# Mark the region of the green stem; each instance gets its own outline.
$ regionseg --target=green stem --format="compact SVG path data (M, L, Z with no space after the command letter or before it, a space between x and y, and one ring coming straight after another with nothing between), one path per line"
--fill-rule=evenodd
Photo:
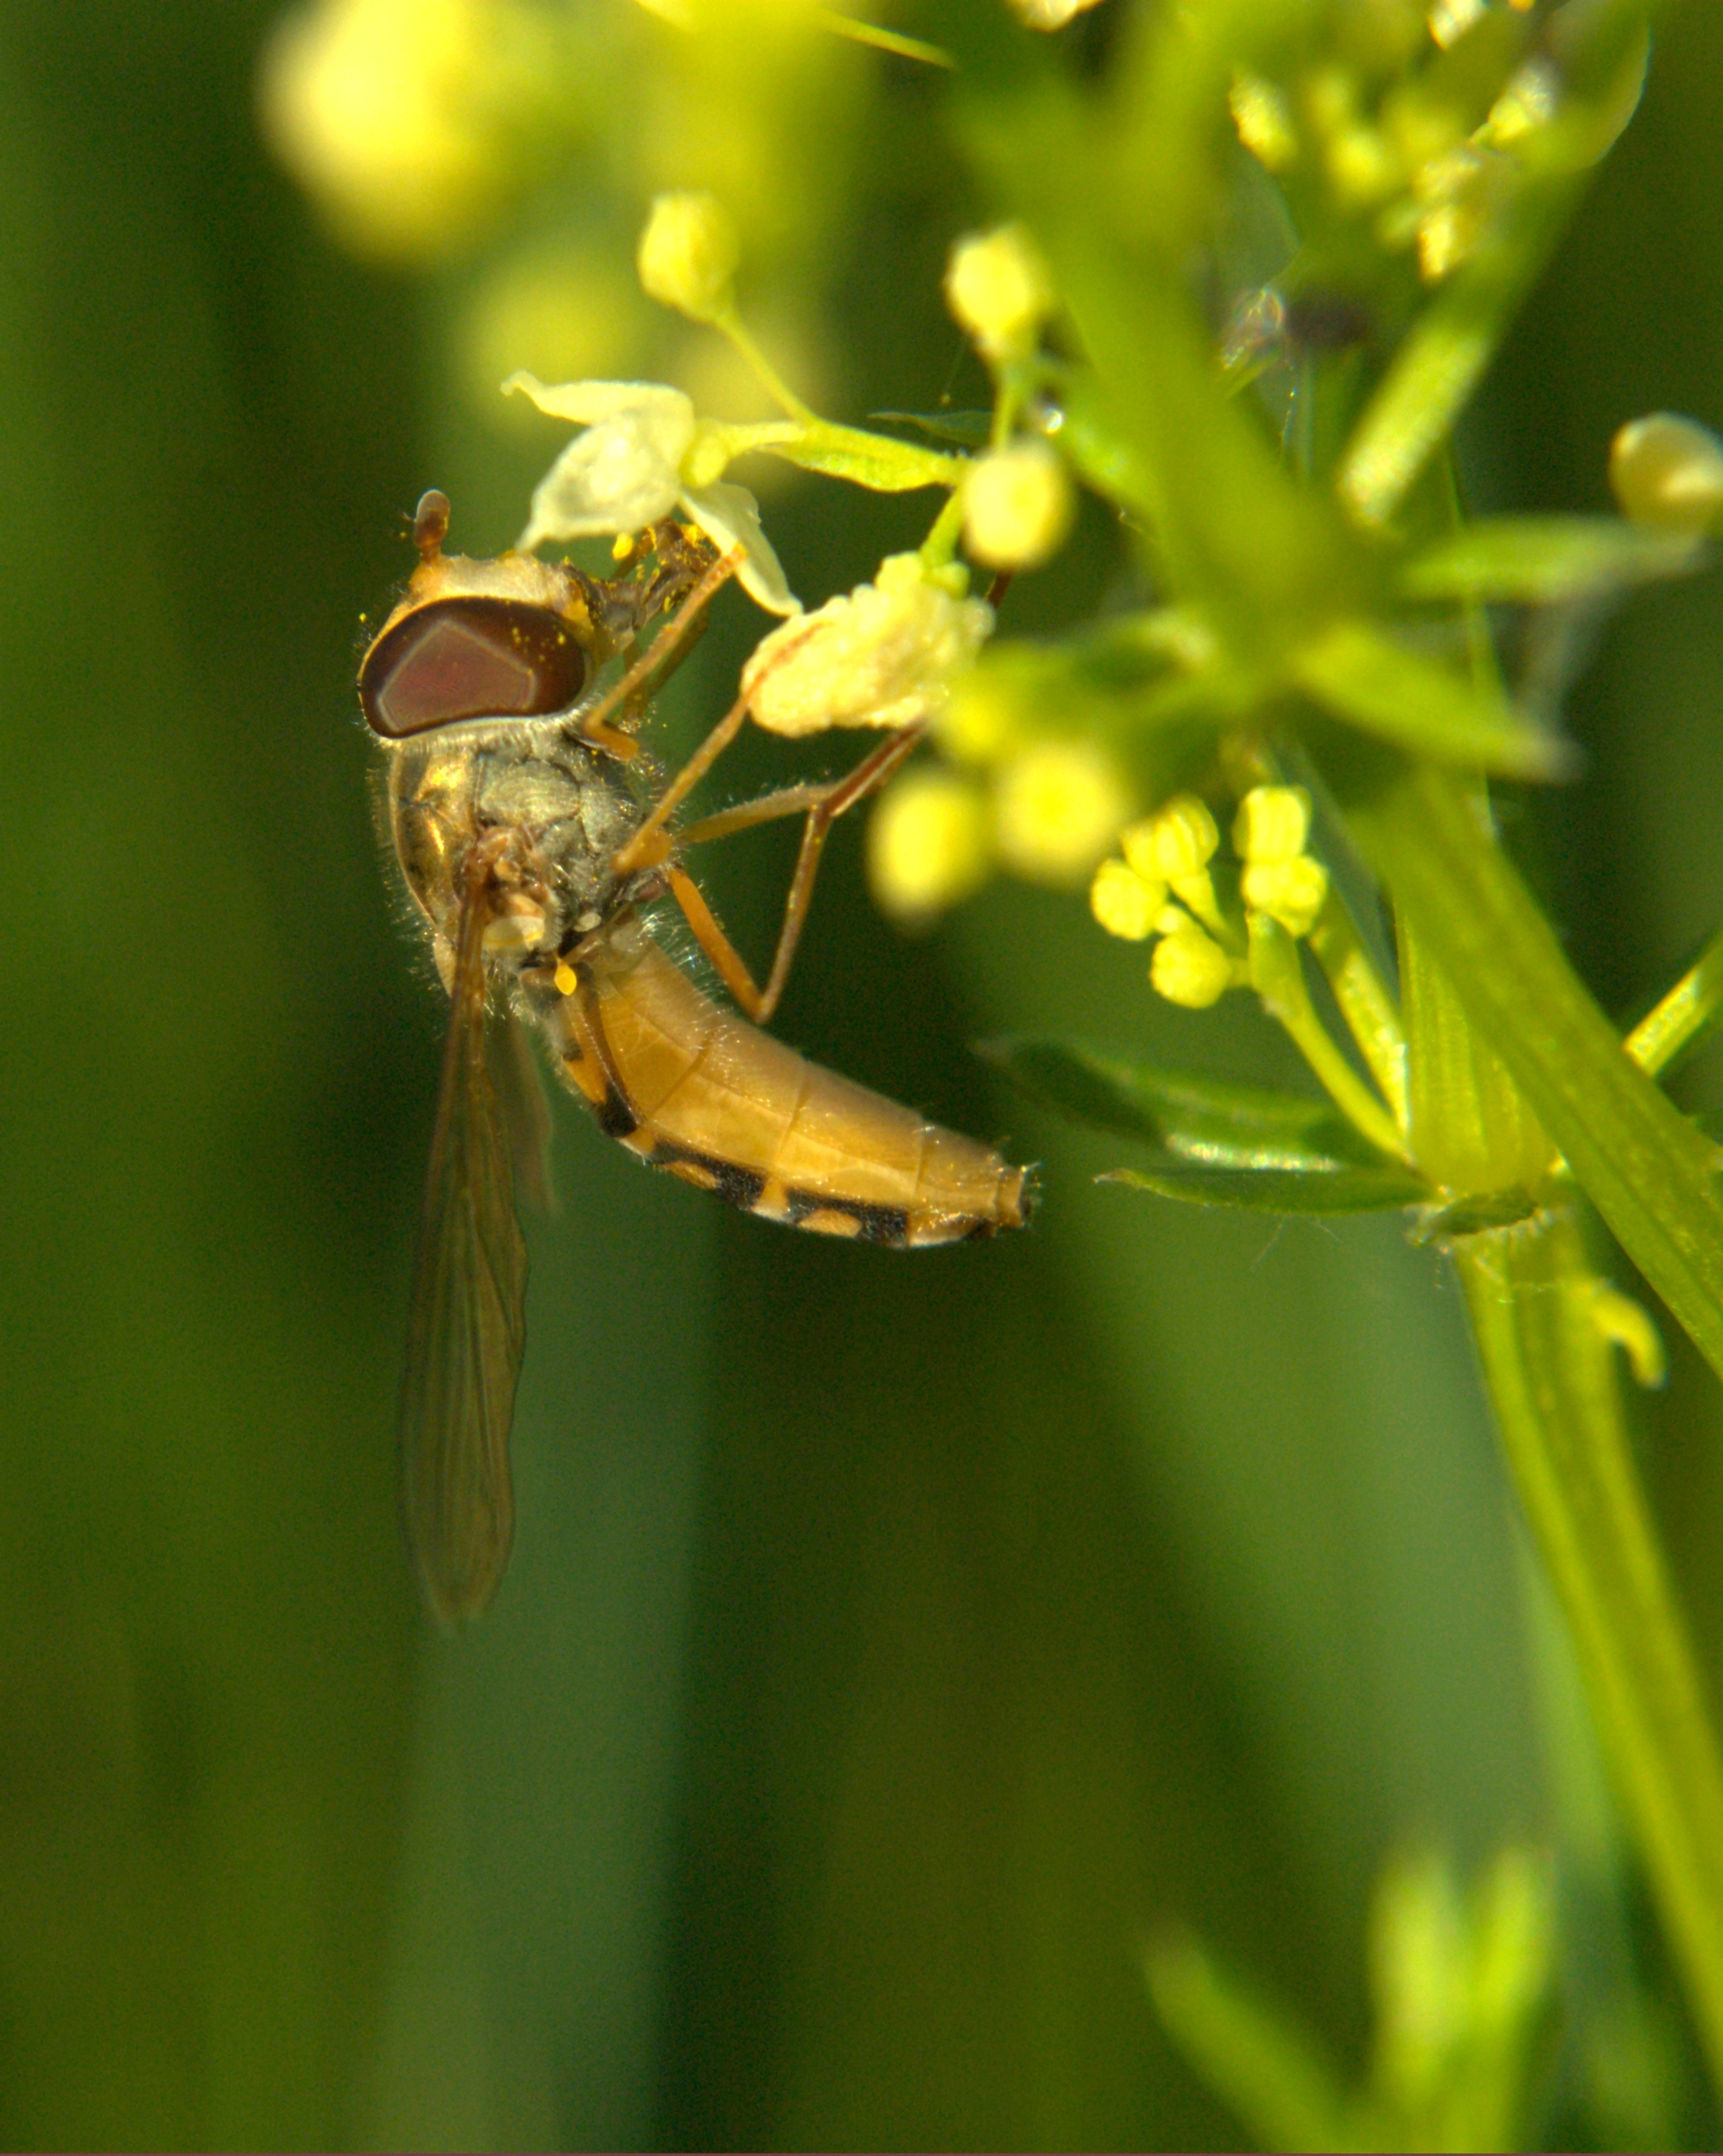
M1688 1979L1690 2002L1716 2086L1723 2087L1723 1769L1689 1640L1668 1581L1625 1431L1613 1353L1595 1312L1596 1289L1573 1207L1562 1205L1520 1226L1461 1238L1452 1251L1471 1311L1483 1369L1521 1502L1569 1623L1603 1738L1637 1835L1669 1938Z
M1406 1046L1400 1015L1389 991L1365 949L1355 923L1344 902L1332 888L1308 940L1358 1047L1402 1132L1409 1126Z
M1667 1068L1678 1057L1705 1036L1723 1018L1723 931L1718 932L1691 969L1626 1037L1626 1052L1648 1074L1656 1075Z
M745 326L734 305L728 305L713 317L713 324L729 341L771 395L790 418L805 426L820 425L818 416L784 382Z
M1392 1118L1355 1073L1320 1020L1308 995L1296 942L1280 924L1264 914L1249 914L1250 980L1269 1012L1285 1027L1336 1104L1367 1140L1392 1159L1407 1160L1406 1141Z
M1723 1199L1717 1184L1720 1152L1666 1098L1624 1051L1614 1030L1572 971L1552 930L1488 832L1465 778L1430 765L1401 764L1372 784L1340 782L1350 824L1396 904L1439 961L1473 1025L1509 1072L1624 1248L1720 1374L1723 1375Z

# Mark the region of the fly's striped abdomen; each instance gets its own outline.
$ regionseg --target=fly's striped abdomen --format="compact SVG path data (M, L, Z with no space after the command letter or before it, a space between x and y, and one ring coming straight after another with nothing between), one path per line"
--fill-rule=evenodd
M925 1121L907 1109L812 1063L709 999L655 944L644 938L627 955L602 949L554 1011L551 1031L564 1077L590 1102L605 1128L644 1157L743 1208L793 1226L890 1245L919 1247L983 1236L1024 1224L1031 1197L1027 1173L975 1142Z

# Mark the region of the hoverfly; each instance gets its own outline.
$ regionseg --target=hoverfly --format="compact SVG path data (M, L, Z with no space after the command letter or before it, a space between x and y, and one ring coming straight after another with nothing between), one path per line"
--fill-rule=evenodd
M607 580L514 552L490 560L444 554L448 501L433 490L415 516L418 568L363 659L358 685L363 715L385 752L389 834L452 1004L415 1265L400 1415L404 1525L427 1602L445 1624L482 1613L499 1586L513 1536L509 1430L523 1347L526 1268L503 1097L521 1093L495 1036L527 1025L543 1034L556 1070L609 1134L644 1159L746 1210L798 1227L902 1248L942 1244L1022 1225L1033 1196L1028 1171L800 1057L758 1028L776 1005L797 943L825 830L904 760L918 729L892 735L846 779L786 790L672 831L672 816L745 717L745 695L669 784L636 740L649 695L703 624L703 608L732 568L700 534L663 522L623 548L619 573ZM758 988L682 863L687 848L773 818L800 813L807 821L777 953L765 988ZM654 938L653 910L674 902L745 1016L710 999Z

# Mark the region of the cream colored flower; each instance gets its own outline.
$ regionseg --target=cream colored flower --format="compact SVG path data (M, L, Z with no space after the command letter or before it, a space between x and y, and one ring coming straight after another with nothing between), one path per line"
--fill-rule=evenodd
M746 489L718 480L689 485L684 469L698 454L699 425L692 402L683 392L661 384L585 381L546 387L528 373L516 373L503 385L505 393L522 390L542 411L582 427L535 490L528 525L517 544L525 552L545 542L607 534L629 534L678 511L700 527L722 551L743 550L738 580L763 609L787 616L799 608L760 522L757 505Z
M768 730L793 738L835 726L900 728L930 716L946 702L953 677L967 668L993 626L993 612L983 601L957 596L944 583L927 575L919 554L888 557L873 582L834 598L810 615L791 621L761 640L743 669L742 682L755 722Z

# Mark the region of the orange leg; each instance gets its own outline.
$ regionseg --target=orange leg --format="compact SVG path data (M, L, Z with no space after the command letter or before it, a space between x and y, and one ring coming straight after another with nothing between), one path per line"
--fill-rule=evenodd
M776 952L765 988L760 988L692 877L675 860L666 860L665 878L693 933L745 1015L756 1025L768 1021L782 996L807 917L821 853L832 823L878 788L897 770L924 735L925 724L919 723L891 735L845 777L824 785L792 787L697 823L679 835L678 845L700 844L783 816L803 813L806 820ZM712 747L720 727L705 745L712 750L702 771L725 744ZM729 717L740 723L740 706Z
M741 554L738 548L714 561L700 578L654 644L634 662L612 689L580 723L583 737L625 760L638 753L638 745L630 734L607 723L617 710L624 712L624 726L644 704L649 681L655 689L687 653L696 631L704 626L704 612L713 596L740 565Z
M656 866L669 858L674 845L667 829L670 818L738 734L748 713L751 697L764 675L752 681L677 774L627 843L614 855L612 866L618 877L628 876L642 868ZM787 644L777 653L771 665L773 670L790 659L818 629L813 623L805 634Z

